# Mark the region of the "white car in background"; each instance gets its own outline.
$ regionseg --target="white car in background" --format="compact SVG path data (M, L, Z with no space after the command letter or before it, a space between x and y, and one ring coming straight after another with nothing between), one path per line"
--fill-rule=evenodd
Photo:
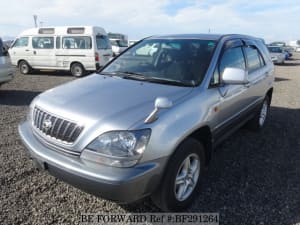
M271 58L274 64L284 64L286 56L286 54L281 47L277 46L268 46L268 49L270 53Z
M128 42L128 46L130 46L134 44L140 40L129 40Z
M8 82L13 79L15 73L13 68L11 64L10 58L9 58L7 50L5 49L1 38L0 39L0 86L5 83Z
M56 26L58 27L37 28L29 29L24 31L20 34L12 45L9 50L11 59L13 65L17 66L22 74L28 74L33 70L42 70L40 69L55 70L70 71L74 76L79 77L84 75L91 71L96 71L106 64L109 61L113 54L107 33L102 27L92 26Z
M112 45L113 56L117 56L118 55L126 49L128 48L128 43L126 41L119 39L110 39L111 47Z

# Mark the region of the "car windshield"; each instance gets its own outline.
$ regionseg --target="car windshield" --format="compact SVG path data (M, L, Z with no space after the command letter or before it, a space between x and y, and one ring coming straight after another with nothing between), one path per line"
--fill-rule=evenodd
M269 51L273 53L282 53L282 49L279 47L268 47Z
M124 78L141 80L151 82L163 83L171 85L196 86L201 83L205 75L215 48L217 43L211 40L187 39L146 39L131 48L117 58L100 72L103 74L107 74L120 76Z

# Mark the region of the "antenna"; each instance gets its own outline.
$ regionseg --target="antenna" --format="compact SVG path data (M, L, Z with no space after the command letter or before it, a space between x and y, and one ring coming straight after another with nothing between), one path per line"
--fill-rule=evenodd
M37 15L33 15L35 27L37 27Z

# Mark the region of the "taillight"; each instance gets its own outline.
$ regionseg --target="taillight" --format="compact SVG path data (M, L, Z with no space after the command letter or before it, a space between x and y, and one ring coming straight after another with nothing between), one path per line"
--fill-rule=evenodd
M98 62L99 60L99 56L98 52L95 52L95 61Z

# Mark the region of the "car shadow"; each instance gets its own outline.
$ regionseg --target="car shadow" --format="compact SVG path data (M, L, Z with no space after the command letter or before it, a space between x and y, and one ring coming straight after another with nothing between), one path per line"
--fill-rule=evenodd
M289 79L279 77L275 77L275 82L287 81L291 80Z
M286 60L284 64L277 65L280 66L300 66L300 63L294 63L287 61Z
M194 204L186 212L215 212L220 213L220 221L224 224L296 224L300 223L300 213L299 215L300 201L299 195L300 189L300 119L300 109L292 109L276 107L270 107L270 115L265 127L259 132L254 132L243 128L239 130L223 143L217 150L201 182L200 193L196 198ZM126 210L136 212L160 212L160 210L154 206L148 198L143 202L137 203L133 206L121 206Z
M17 90L1 90L0 88L0 105L20 106L22 106L29 105L35 96L36 96L42 92L35 91Z
M67 77L73 77L73 76L70 71L63 71L47 70L35 70L33 71L29 74L27 75L35 75L50 76ZM87 76L93 73L94 72L88 72L88 73L82 76L83 77Z

